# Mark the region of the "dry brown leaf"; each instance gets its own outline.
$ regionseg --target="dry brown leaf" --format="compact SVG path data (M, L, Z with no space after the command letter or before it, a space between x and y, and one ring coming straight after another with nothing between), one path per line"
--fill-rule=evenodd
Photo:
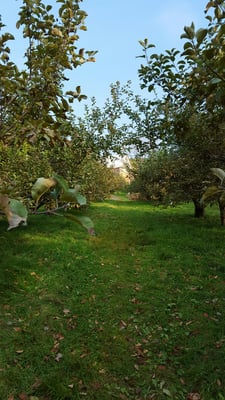
M120 321L119 326L120 324L120 329L125 329L127 327L127 323L125 321L121 320Z
M40 280L40 278L35 272L31 272L30 275L34 277L38 280Z
M26 393L22 393L18 395L19 399L22 400L28 400L28 395L24 394Z
M187 397L187 400L201 400L200 394L198 393L189 393Z
M59 362L63 357L64 356L60 353L58 353L55 358L55 361Z
M106 372L106 370L104 369L102 369L100 370L99 371L100 374L105 374Z

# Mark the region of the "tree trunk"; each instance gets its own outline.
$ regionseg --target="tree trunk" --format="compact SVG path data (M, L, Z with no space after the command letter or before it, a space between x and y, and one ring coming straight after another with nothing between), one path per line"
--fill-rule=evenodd
M194 216L197 218L200 218L204 217L205 213L205 208L203 204L198 201L200 200L193 199L195 210Z
M219 200L218 204L219 202L220 217L221 225L224 226L225 226L225 207L224 203L222 204Z

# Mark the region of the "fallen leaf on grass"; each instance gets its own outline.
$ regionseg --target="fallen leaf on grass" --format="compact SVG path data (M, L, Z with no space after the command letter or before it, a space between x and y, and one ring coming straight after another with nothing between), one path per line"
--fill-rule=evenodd
M73 316L72 318L67 318L67 328L68 330L72 330L76 328L77 325L76 322L74 322Z
M126 395L122 393L120 393L119 396L120 399L123 400L127 400L128 399Z
M17 332L19 332L23 329L19 327L18 327L14 327L13 330Z
M201 400L200 394L198 393L189 393L187 397L187 400Z
M164 388L163 389L163 394L164 394L169 397L172 397L170 391L168 389Z
M91 386L94 391L98 390L102 388L102 384L99 382L93 382L92 381Z
M84 353L80 355L80 357L81 359L86 357L90 354L88 353Z
M184 324L187 326L188 326L194 322L195 321L191 320L189 321L188 321Z
M64 356L60 353L58 353L55 358L55 361L59 362L63 357Z
M99 369L99 374L105 374L106 372L106 370L105 369L101 369L100 371Z
M127 327L127 323L125 321L121 320L120 321L119 325L121 330L126 328Z
M42 383L43 382L39 379L37 377L35 381L31 386L32 389L36 389L40 387Z
M140 285L136 284L134 290L136 291L140 291L142 289Z
M22 400L28 400L28 396L24 393L22 393L18 395L19 399Z
M164 365L158 365L157 369L161 371L163 371L167 369L168 368Z
M40 280L40 277L35 273L37 272L31 272L30 275L34 277L35 277L36 280Z
M54 341L54 345L52 349L51 350L52 353L54 353L58 352L60 344L60 340L61 342L64 338L64 337L61 333L57 333L53 335Z
M134 304L138 304L141 302L136 298L134 297L129 300L129 301Z

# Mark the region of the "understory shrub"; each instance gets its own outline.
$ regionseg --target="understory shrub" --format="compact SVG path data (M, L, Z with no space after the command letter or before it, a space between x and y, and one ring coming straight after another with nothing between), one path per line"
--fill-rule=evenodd
M53 172L49 162L48 151L42 151L26 143L19 147L10 147L0 143L0 166L1 170L0 183L0 192L7 194L14 198L22 199L26 202L30 196L31 189L33 184L39 176L51 176Z
M75 149L66 146L49 149L42 147L38 147L25 143L19 147L14 146L10 147L0 143L0 166L1 170L0 183L0 193L6 194L13 198L21 200L25 203L29 203L30 197L31 189L38 176L46 178L51 176L55 173L63 177L71 188L79 184L82 192L89 201L106 199L113 191L123 189L126 184L125 180L121 177L117 175L102 162L95 159L93 155L81 154L79 149L75 153Z
M120 176L114 173L113 169L109 168L103 163L99 161L94 159L89 155L84 161L80 167L79 172L79 177L81 185L82 191L90 201L99 200L103 200L108 197L109 197L111 193L117 190L121 190L125 188L126 183L124 179Z

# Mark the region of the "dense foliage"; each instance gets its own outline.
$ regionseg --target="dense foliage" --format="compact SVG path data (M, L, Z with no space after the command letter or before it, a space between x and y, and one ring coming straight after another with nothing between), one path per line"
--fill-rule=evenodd
M20 70L10 58L10 41L15 39L10 33L5 32L5 25L1 22L0 27L2 34L0 38L0 82L1 86L0 103L0 165L1 169L0 186L0 191L16 198L29 202L30 190L37 176L50 176L54 173L62 175L73 188L79 182L88 199L104 198L118 183L111 171L105 168L105 158L109 150L103 145L101 131L94 135L90 127L81 123L75 123L72 107L72 103L76 98L79 102L87 96L82 94L79 85L74 89L65 91L64 85L67 79L66 71L82 66L86 62L94 62L95 52L77 48L79 30L83 31L87 29L85 24L86 12L80 9L80 0L59 0L54 8L38 0L24 0L20 10L17 25L18 29L22 27L24 39L28 39L28 47L24 55L25 59L24 69ZM103 154L103 147L105 147L105 154Z
M105 168L108 155L130 152L139 158L134 173L135 179L131 186L146 198L168 203L190 200L194 202L196 216L203 216L205 208L201 201L203 193L211 180L210 168L223 168L225 163L224 114L225 84L224 72L225 34L225 9L223 1L209 1L205 9L207 24L205 28L196 29L194 23L185 27L181 38L185 40L183 53L173 48L162 53L150 52L154 46L146 39L140 41L143 51L144 62L138 71L142 89L148 89L148 100L133 93L129 82L123 87L118 81L110 86L110 94L101 109L93 98L90 106L86 106L83 117L75 117L72 108L73 99L81 100L85 98L79 86L65 92L66 72L94 59L95 52L78 49L79 32L87 29L85 24L86 12L80 9L80 0L58 0L54 9L40 0L24 0L16 27L23 29L24 38L28 40L24 69L20 71L10 58L10 48L9 43L14 37L5 31L2 21L0 26L2 33L0 42L1 72L0 121L1 191L26 198L37 175L49 176L53 173L62 175L72 187L79 183L89 199L104 199L114 188L125 184L115 179L111 171ZM18 173L18 167L24 174Z
M23 27L23 37L28 40L28 47L25 53L25 65L23 70L19 70L17 66L10 60L10 49L8 41L14 39L12 35L3 31L0 41L1 45L1 95L0 99L1 117L0 125L1 131L0 138L6 142L19 144L27 140L31 143L36 143L44 139L51 142L64 139L69 132L65 132L65 124L71 108L70 104L75 99L80 100L84 97L79 86L69 91L64 91L64 84L67 79L66 71L77 67L88 61L94 61L94 52L79 50L77 46L79 30L86 30L85 19L87 14L80 8L80 0L61 0L56 2L60 5L53 13L52 6L46 5L39 0L24 0L19 13L17 28ZM2 31L4 27L2 22L0 27Z
M155 183L151 187L151 191L157 196L158 186L164 191L168 199L175 194L174 177L176 177L177 195L177 200L186 200L191 198L195 204L196 215L202 215L205 207L199 203L205 186L210 180L210 167L221 167L225 162L225 147L224 130L225 126L224 109L225 88L224 67L225 41L225 10L223 1L210 1L207 5L205 10L208 23L207 28L195 29L194 23L185 27L181 38L185 39L184 50L181 54L177 49L168 50L161 54L156 53L148 54L154 45L149 43L147 39L140 42L144 52L143 56L146 62L139 67L139 75L142 88L154 93L161 94L148 102L149 112L153 114L151 130L148 131L150 143L154 143L165 150L165 170L167 170L167 179L159 179L159 172L157 164L162 163L162 153L158 152L158 162L154 161L157 156L155 152L151 154L151 145L147 149L150 160L146 162L154 165L152 174L147 168L143 178ZM173 160L168 169L168 154L171 158L171 152ZM179 197L182 192L183 198ZM147 175L151 175L150 180Z

